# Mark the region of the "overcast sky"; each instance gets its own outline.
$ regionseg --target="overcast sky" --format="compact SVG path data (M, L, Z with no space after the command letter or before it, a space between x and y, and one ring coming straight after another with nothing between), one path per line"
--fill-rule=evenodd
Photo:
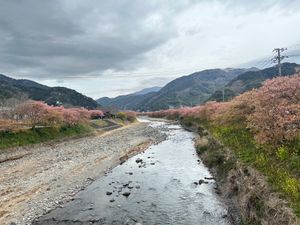
M146 87L161 86L176 77L204 69L243 66L252 66L247 62L253 62L259 66L268 66L273 47L289 47L290 51L300 51L300 0L294 0L234 0L202 0L155 1L125 0L0 0L0 73L17 78L28 78L52 86L64 86L69 87L94 98L126 94Z

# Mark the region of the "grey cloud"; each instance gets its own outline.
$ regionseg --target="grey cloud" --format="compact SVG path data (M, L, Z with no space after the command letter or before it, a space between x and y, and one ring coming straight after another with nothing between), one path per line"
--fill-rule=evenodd
M237 10L237 12L246 12L248 13L252 11L263 11L268 10L273 7L280 7L282 10L287 12L292 11L296 12L300 9L300 5L298 0L263 0L265 1L257 0L250 0L252 1L246 0L238 0L240 1L232 0L225 0L223 2L228 9L231 10Z
M50 78L73 75L72 76L101 72L108 69L119 70L124 70L131 68L143 58L143 54L162 44L176 34L172 26L170 12L166 12L162 4L152 1L148 2L140 1L69 1L12 0L0 2L0 33L3 38L0 44L0 66L4 72L13 73L15 71L26 70L29 76L43 76ZM174 11L180 6L175 5Z
M164 1L160 0L147 1L135 0L120 0L116 1L96 0L50 0L11 0L7 1L0 1L0 64L1 72L9 75L53 79L81 77L100 74L107 69L118 71L134 70L145 61L145 54L155 49L179 35L174 23L174 18L186 9L198 4L207 3L211 4L218 3L227 7L229 13L241 13L265 10L274 6L280 6L287 12L296 12L300 5L298 0L271 0L265 1L255 0L251 1L243 0L238 1L232 0L219 1L199 0ZM186 35L194 35L204 31L201 26L186 31Z

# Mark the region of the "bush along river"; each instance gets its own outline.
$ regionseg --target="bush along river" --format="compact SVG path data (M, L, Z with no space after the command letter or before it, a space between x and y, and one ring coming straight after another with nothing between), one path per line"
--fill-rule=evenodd
M61 208L58 208L40 218L38 221L34 222L35 225L50 224L66 225L71 224L79 225L84 224L108 224L123 225L127 224L144 225L165 224L200 225L218 225L229 224L226 217L227 213L225 206L215 192L216 184L207 168L202 163L197 156L193 140L194 134L185 130L179 125L167 121L157 120L140 119L141 122L147 122L150 126L154 127L167 134L167 139L156 145L151 146L143 152L131 158L121 165L116 167L110 171L103 177L94 182L84 190L76 195L72 200Z

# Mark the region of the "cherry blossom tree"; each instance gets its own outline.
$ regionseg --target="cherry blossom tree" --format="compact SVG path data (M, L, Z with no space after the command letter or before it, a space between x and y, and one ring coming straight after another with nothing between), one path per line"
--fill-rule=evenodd
M236 97L229 102L220 103L216 102L209 102L203 105L192 107L187 107L179 109L171 109L147 113L147 115L157 117L164 117L176 119L183 117L189 117L213 123L216 126L225 125L246 127L250 129L258 143L267 143L278 144L295 139L300 136L300 74L288 77L280 77L265 81L260 89L255 89L242 94Z
M256 140L262 143L274 143L279 144L285 141L294 139L299 135L300 131L300 75L295 75L290 77L280 77L265 81L262 87L258 89L253 103L255 108L253 113L248 116L248 127L254 132Z
M89 113L90 111L90 115L91 119L96 119L101 118L105 115L104 114L101 110L90 110Z

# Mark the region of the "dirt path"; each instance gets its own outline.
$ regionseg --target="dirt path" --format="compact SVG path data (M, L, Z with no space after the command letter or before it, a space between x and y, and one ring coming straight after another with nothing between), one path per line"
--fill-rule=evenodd
M33 219L41 215L54 208L59 207L66 201L70 200L77 192L83 189L94 180L102 176L121 161L126 159L129 155L142 150L152 143L162 141L165 136L153 128L149 127L144 123L136 123L116 130L110 131L100 136L87 137L55 144L47 144L29 148L16 149L11 152L1 153L0 158L7 158L9 154L14 160L3 161L0 165L0 224L30 224Z

